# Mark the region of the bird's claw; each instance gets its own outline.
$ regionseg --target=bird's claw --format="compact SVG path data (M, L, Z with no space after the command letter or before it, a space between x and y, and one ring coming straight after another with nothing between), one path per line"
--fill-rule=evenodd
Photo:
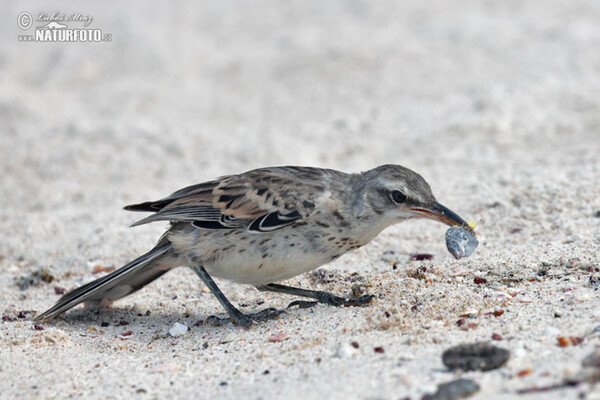
M267 308L256 313L250 314L244 314L240 313L239 315L226 317L221 318L213 315L208 317L206 320L206 324L211 324L215 326L221 326L230 322L243 327L247 328L251 326L255 322L262 321L270 319L274 319L286 312L283 310L278 310L274 308Z
M320 302L316 301L308 301L300 300L296 300L288 304L287 308L293 308L291 307L297 306L301 309L306 308L310 308L318 304Z

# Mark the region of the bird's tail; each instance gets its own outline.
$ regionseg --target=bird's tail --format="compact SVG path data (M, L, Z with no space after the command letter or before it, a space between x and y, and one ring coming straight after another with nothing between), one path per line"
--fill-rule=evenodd
M69 292L62 296L54 306L41 314L36 316L34 320L46 320L51 319L83 302L96 303L106 299L111 301L119 299L136 291L161 276L176 265L176 260L171 254L172 244L164 237L152 250L109 274Z

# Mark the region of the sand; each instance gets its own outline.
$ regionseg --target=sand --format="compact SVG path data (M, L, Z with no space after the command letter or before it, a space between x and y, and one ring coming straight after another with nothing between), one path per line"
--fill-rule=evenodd
M119 2L6 2L0 27L0 137L1 199L0 278L3 321L0 325L0 398L32 398L381 399L420 398L435 391L438 385L460 377L472 379L482 388L472 399L511 399L522 389L558 384L583 374L582 359L599 346L600 304L598 293L600 232L600 5L597 1L337 2L207 2L126 4ZM182 267L97 315L78 309L54 321L35 324L25 310L43 311L59 299L54 287L71 289L96 278L94 268L118 267L151 248L167 224L128 228L138 216L121 210L127 204L160 198L181 187L223 175L271 165L311 165L358 172L384 163L397 163L416 170L429 181L439 201L466 218L476 221L481 245L469 259L454 260L444 247L444 225L416 220L387 229L370 244L316 271L286 283L348 295L355 286L377 297L369 307L292 309L278 320L265 322L246 330L229 324L218 328L201 323L209 316L224 311L191 271ZM112 35L109 43L19 43L17 17L21 11L92 15L91 27ZM443 365L441 355L449 346L487 340L512 352L507 365L491 371L453 372ZM218 280L225 293L246 312L285 306L293 299ZM600 398L600 391L591 382L525 396L530 399ZM20 290L19 280L44 268L46 280ZM557 337L584 338L578 345L559 347ZM410 253L431 253L432 261L411 261ZM167 333L177 323L190 327L182 336Z

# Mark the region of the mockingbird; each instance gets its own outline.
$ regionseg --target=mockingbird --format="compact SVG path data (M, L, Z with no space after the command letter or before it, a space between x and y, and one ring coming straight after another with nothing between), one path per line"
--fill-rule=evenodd
M462 218L436 201L429 185L419 174L399 165L384 165L361 173L348 174L336 170L294 166L263 168L186 187L160 200L126 206L125 210L153 212L132 226L158 221L170 221L170 227L152 250L111 273L65 294L53 307L39 315L35 319L51 319L80 303L107 303L133 293L175 267L187 265L199 276L220 302L233 322L249 327L253 322L278 316L282 311L269 308L254 314L244 314L232 305L213 281L212 277L224 278L238 283L254 285L257 289L311 298L317 302L293 302L300 305L323 303L334 305L361 305L369 303L374 298L370 294L348 300L326 292L290 287L276 283L316 268L368 243L388 226L413 218L429 218L453 226L459 226L472 233L472 229Z

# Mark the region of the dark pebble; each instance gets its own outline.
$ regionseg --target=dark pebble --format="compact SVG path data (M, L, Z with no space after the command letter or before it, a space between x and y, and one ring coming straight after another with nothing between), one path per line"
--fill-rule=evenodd
M600 210L598 210L595 214L596 219L597 218L600 218Z
M462 227L454 226L447 230L445 237L446 241L446 246L449 252L457 259L464 257L469 257L475 250L479 243L472 232Z
M385 351L383 347L375 347L374 350L375 353L379 353L381 354L385 353Z
M422 253L411 253L410 256L411 260L420 261L427 260L431 260L433 259L433 255L432 254Z
M37 324L36 323L33 327L34 330L36 330L40 331L46 329L42 326Z
M358 349L360 347L358 342L354 341L352 343L351 341L351 346L356 349Z
M102 327L106 327L110 325L109 322L104 321L102 322L101 322L100 326Z
M23 310L25 311L20 311L17 313L17 317L20 319L29 318L31 315L36 314L36 311L30 310Z
M433 400L452 400L465 398L470 396L477 392L480 388L478 384L472 380L468 379L461 379L463 378L445 383L438 386L437 392L430 397Z
M129 324L129 322L125 320L120 320L119 323L120 326L124 326Z
M459 345L447 349L443 354L442 359L444 364L451 370L462 370L466 371L475 370L487 371L501 367L508 359L510 354L508 350L500 348L485 342L478 342L476 343Z
M15 320L16 319L8 315L3 315L2 317L2 321L5 322L10 322Z
M487 279L479 277L475 277L474 279L474 283L480 285L478 284L483 284L487 283Z
M54 290L55 294L59 295L63 295L63 294L67 293L67 289L58 286L54 286Z

